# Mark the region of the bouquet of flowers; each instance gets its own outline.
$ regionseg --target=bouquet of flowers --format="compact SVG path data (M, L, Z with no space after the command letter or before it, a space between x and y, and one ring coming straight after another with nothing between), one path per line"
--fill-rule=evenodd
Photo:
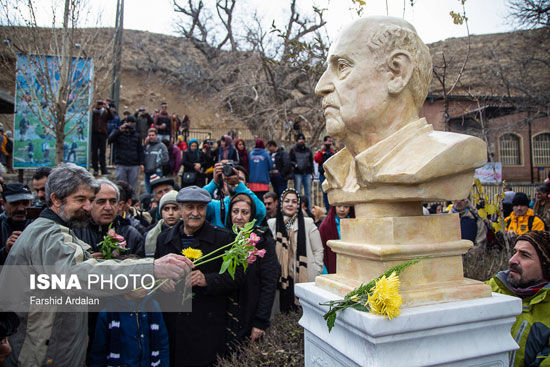
M223 258L223 262L219 272L220 275L227 271L234 280L236 270L238 266L242 266L245 272L248 265L256 261L257 257L261 258L265 255L266 249L258 250L256 246L260 239L258 235L252 232L255 224L255 220L247 223L240 230L235 224L232 229L236 236L234 241L209 253L204 256L200 249L195 249L190 247L185 249L180 253L191 260L196 267L217 259ZM151 294L169 280L167 279L156 281L157 285L148 293ZM183 280L179 279L176 284ZM225 252L220 252L225 249Z
M320 305L329 306L329 310L323 317L327 322L327 326L330 332L334 325L337 312L342 311L350 307L360 311L369 312L387 317L388 319L392 319L400 314L400 307L402 303L402 299L399 293L399 274L406 268L419 262L424 257L420 257L414 259L390 268L375 279L366 284L364 284L347 294L343 300L339 300L320 303Z
M127 251L126 246L126 242L123 236L117 234L113 228L111 223L108 228L107 235L105 235L103 240L99 244L103 258L107 260L118 257L123 252Z

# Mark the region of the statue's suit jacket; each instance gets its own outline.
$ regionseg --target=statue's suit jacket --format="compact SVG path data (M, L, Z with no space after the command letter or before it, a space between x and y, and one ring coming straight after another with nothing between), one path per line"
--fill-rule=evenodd
M475 168L480 167L486 163L486 144L480 139L472 136L448 132L434 131L432 126L422 118L406 125L388 137L355 156L344 148L324 163L326 179L322 188L328 193L332 203L343 203L357 201L391 201L395 200L408 201L420 201L442 199L462 199L466 197L470 188Z

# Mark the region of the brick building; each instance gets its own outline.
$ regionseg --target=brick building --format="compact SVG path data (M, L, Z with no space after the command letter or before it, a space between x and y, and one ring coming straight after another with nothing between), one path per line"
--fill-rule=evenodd
M434 61L434 77L429 94L421 113L437 130L459 132L477 136L488 142L488 160L502 163L503 179L511 183L538 183L544 181L550 170L550 67L550 29L537 29L533 30L471 37L469 54L467 38L450 39L429 45ZM451 91L467 55L469 56L459 80Z

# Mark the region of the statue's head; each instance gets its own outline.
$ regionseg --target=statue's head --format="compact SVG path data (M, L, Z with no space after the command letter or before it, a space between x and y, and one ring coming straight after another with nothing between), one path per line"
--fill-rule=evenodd
M316 93L322 97L328 133L338 138L344 138L349 134L377 133L383 124L393 120L410 118L412 113L418 115L426 97L432 74L432 64L429 50L418 36L413 26L402 19L390 17L366 17L358 20L345 28L330 48L327 60L327 68L316 86Z

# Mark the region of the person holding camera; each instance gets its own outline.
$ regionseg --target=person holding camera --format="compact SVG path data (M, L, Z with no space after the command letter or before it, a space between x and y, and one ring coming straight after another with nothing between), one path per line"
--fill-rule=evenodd
M114 156L113 161L116 166L116 181L126 181L135 191L138 179L139 171L144 169L144 152L140 135L136 129L136 121L133 116L128 116L120 127L113 130L108 139L109 143L113 144Z
M92 167L94 171L94 175L99 175L98 162L101 169L101 174L107 174L106 157L105 158L106 147L106 143L108 135L108 122L114 118L114 114L107 104L102 100L98 100L92 109L92 137L91 141L92 161Z
M323 146L322 150L317 152L314 157L314 161L319 164L319 181L321 186L325 179L324 173L325 173L323 166L324 162L330 158L335 152L332 138L329 136L325 136L323 140ZM323 199L326 211L329 211L330 207L327 194L323 191Z
M251 197L254 202L256 210L255 218L257 223L262 223L266 213L265 206L261 200L246 186L248 180L248 176L244 167L237 165L231 161L217 162L214 167L213 180L207 185L203 187L212 197L216 190L220 191L223 195L220 200L214 199L208 203L207 207L206 218L212 225L219 227L225 227L229 216L228 210L231 197L235 195L244 193Z
M134 117L136 120L136 129L140 136L141 142L143 143L147 137L148 133L148 130L154 122L152 117L148 112L146 106L142 106L134 113Z
M0 265L4 265L6 259L10 250L22 232L32 221L28 216L27 211L30 207L33 199L34 198L30 189L26 184L18 183L10 183L4 186L2 193L5 211L0 216Z

